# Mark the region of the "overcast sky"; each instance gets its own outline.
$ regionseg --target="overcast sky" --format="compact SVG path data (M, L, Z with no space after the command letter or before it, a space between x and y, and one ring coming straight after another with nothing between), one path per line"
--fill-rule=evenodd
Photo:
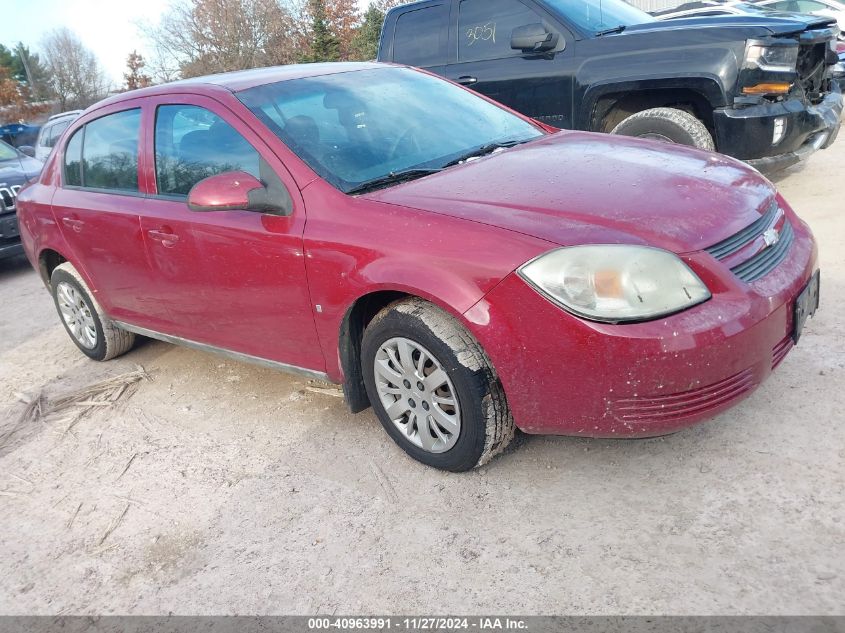
M0 43L10 47L21 41L37 51L45 33L55 28L66 26L77 33L85 44L98 56L103 67L114 83L122 83L127 56L135 49L149 58L148 43L136 23L155 23L173 0L0 0ZM368 0L358 0L363 8Z

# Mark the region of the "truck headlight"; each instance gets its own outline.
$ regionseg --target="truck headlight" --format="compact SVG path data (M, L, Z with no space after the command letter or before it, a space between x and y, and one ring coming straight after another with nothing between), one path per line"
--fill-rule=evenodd
M589 245L562 248L548 252L522 266L518 271L519 275L543 295L569 312L589 320L613 323L650 320L689 308L709 299L712 295L704 284L690 268L675 255L667 251L649 247L625 245Z
M777 45L773 46L751 45L747 48L745 68L758 68L765 71L776 72L791 72L795 71L798 57L798 45Z

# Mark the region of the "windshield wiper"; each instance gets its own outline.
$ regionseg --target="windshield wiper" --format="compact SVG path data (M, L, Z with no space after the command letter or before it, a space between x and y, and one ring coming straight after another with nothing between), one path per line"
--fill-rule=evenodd
M595 35L596 37L600 37L605 35L622 33L626 29L626 25L618 25L618 26L600 31L596 32Z
M486 144L467 153L445 164L443 168L454 166L473 158L478 158L490 154L498 149L509 148L527 142L527 140L515 140L511 141L497 142Z
M442 168L417 168L393 172L388 174L362 183L345 192L349 195L364 193L392 185L411 180L442 171Z

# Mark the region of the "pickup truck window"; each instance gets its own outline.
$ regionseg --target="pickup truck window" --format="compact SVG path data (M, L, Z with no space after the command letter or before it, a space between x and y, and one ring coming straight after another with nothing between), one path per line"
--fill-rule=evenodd
M513 50L510 45L511 35L514 28L534 23L542 22L542 17L518 0L461 0L459 7L459 61L464 62L495 59L520 55L521 51Z
M449 8L448 4L440 4L406 12L400 15L395 26L393 62L421 67L427 67L445 64L447 59Z
M655 21L654 17L645 12L630 5L622 0L544 0L547 6L583 31L591 35L602 31L620 26L630 26Z
M248 89L237 94L238 98L301 159L322 177L341 191L348 192L367 182L410 170L435 170L446 167L469 152L497 144L517 144L542 136L542 132L532 124L470 92L436 78L407 68L386 67L379 69L355 71L279 82Z

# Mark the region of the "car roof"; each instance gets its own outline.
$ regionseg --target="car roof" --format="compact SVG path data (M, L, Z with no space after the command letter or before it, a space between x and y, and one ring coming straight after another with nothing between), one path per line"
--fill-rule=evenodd
M386 64L367 62L332 62L326 63L300 64L269 67L223 73L185 79L119 94L106 99L95 105L94 109L143 96L191 92L212 92L222 89L233 93L259 86L284 81L386 67Z
M48 122L51 123L57 120L68 117L74 117L79 116L84 110L78 109L74 110L62 112L52 115L48 118Z

